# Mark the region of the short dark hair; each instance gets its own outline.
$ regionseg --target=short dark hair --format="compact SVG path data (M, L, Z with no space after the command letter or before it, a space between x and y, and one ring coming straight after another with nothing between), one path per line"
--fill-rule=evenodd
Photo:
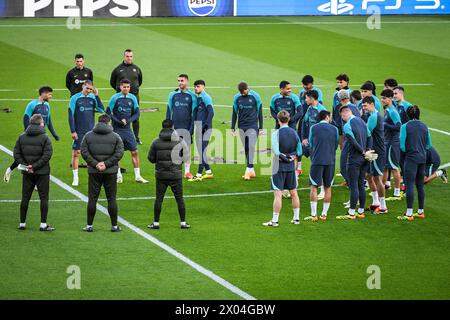
M360 88L362 90L369 90L373 92L374 88L372 83L368 82L366 82L362 84Z
M345 81L345 82L349 82L349 80L350 80L348 75L343 73L341 74L339 74L336 78L336 80Z
M53 89L49 86L44 86L40 87L38 91L40 96L41 95L44 93L53 92Z
M361 85L360 89L363 90L367 90L371 91L373 95L376 95L376 86L374 82L370 80L368 80Z
M370 80L367 80L366 83L370 83L372 85L373 89L372 91L373 95L376 95L376 86L374 82Z
M80 53L78 53L76 54L74 59L76 60L77 59L84 59L84 55Z
M124 52L124 54L127 53L133 52L133 50L128 48L128 50L127 48Z
M181 74L177 77L181 78L179 77L184 78L188 80L189 80L189 78L187 74Z
M279 87L280 89L284 89L286 86L290 84L290 82L285 80L284 80L280 82Z
M166 128L172 128L173 126L174 125L172 120L170 119L166 119L162 121L162 128L168 129Z
M314 83L314 79L313 76L309 75L305 75L302 79L301 81L303 85L305 85L309 84Z
M98 117L98 122L101 123L106 123L106 124L110 123L111 117L107 114L103 114Z
M350 96L359 101L362 98L361 93L359 90L353 90L350 95Z
M131 84L131 81L128 79L123 79L121 80L120 81L120 85L125 84Z
M362 103L367 103L374 104L375 102L375 98L374 100L373 96L366 96L368 97L364 97L362 100Z
M330 116L330 112L326 111L327 110L323 110L319 112L318 117L319 121L325 120L327 116Z
M403 92L405 91L404 87L402 86L397 86L392 89L394 90L399 90Z
M85 80L85 82L83 84L83 86L88 85L93 85L93 82L90 80L89 79Z
M316 100L318 100L319 96L318 92L315 90L308 90L305 95Z
M397 87L398 85L398 84L397 80L392 78L389 78L384 81L384 85L390 87Z
M40 114L34 114L30 119L29 123L32 124L40 125L42 123L43 119L42 115Z
M384 97L389 98L393 98L394 96L394 94L392 90L390 89L385 89L381 92L381 96Z
M415 119L419 120L420 116L420 110L418 106L417 105L413 105L408 108L406 112L408 118L411 119Z
M248 84L245 82L240 82L238 85L238 89L241 94L246 90L248 89Z
M285 110L281 110L277 115L277 119L282 123L284 124L289 122L290 118L290 116L289 112Z
M206 86L205 81L203 80L197 80L194 82L194 86L201 85Z

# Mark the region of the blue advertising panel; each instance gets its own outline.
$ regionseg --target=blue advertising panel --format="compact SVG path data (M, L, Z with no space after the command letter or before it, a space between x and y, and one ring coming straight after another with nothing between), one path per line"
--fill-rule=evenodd
M371 6L377 6L380 14L450 14L450 0L238 0L237 5L236 12L238 16L283 15L361 15L372 14Z
M153 0L152 11L152 16L225 16L229 16L233 15L234 1L232 0Z

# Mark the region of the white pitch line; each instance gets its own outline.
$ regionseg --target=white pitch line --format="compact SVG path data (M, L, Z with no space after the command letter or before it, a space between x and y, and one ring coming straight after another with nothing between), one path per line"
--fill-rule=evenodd
M450 132L448 132L438 129L433 128L429 128L429 130L437 132L445 135L450 136Z
M262 25L307 25L305 26L314 25L355 25L362 24L366 25L367 21L306 21L302 22L222 22L200 23L110 23L106 24L102 23L96 24L82 24L82 27L123 27L146 26L150 27L169 26L228 26L255 25L255 26ZM60 27L67 28L67 24L0 24L0 28L35 28ZM427 21L415 20L417 21L383 21L382 24L449 24L450 22L445 20Z
M145 232L121 217L118 217L118 222L144 238L177 258L196 270L224 287L235 294L246 300L256 300L256 298L245 292L224 279L185 256L163 242ZM57 178L51 175L50 180L82 201L86 203L88 202L88 197L68 185ZM14 155L12 151L0 144L0 150L11 156ZM97 204L97 209L106 215L109 216L107 209L99 204Z
M49 199L49 202L84 202L80 199ZM22 201L19 199L2 199L4 200L0 200L0 203L19 203ZM38 199L31 199L30 202L40 202L40 200Z
M447 163L442 165L437 169L444 169L448 167L450 167L450 162Z

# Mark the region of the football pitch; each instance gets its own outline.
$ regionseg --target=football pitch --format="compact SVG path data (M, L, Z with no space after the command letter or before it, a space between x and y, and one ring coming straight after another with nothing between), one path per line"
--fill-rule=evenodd
M0 58L1 62L0 109L10 108L12 113L0 112L0 144L11 151L23 127L23 111L30 100L37 98L37 88L46 83L55 89L51 103L53 125L62 140L53 142L52 175L62 182L50 184L49 223L57 227L54 233L39 232L39 202L30 203L26 231L18 231L21 179L16 169L9 184L0 182L0 299L387 299L450 299L449 187L438 179L426 186L426 219L411 222L397 221L396 216L405 212L405 200L388 202L389 213L356 221L338 221L334 216L346 213L342 203L349 199L348 189L335 187L327 222L290 224L292 213L290 199L284 199L279 228L265 228L260 224L271 218L273 195L269 192L270 176L262 175L251 181L242 181L245 164L213 164L214 179L196 183L184 183L187 218L193 229L180 231L175 199L168 197L164 200L160 231L146 229L153 218L154 168L147 160L148 147L158 135L165 114L168 93L177 87L177 74L187 73L191 80L204 79L215 104L214 125L228 141L233 98L238 82L245 80L262 97L265 129L270 130L275 126L269 111L270 97L277 92L280 80L290 80L297 95L302 75L311 74L324 94L324 104L330 112L336 74L346 72L350 77L350 84L354 90L368 79L375 81L379 93L385 78L395 78L404 86L406 100L421 107L421 118L431 129L432 141L444 164L450 161L450 16L382 16L380 30L368 30L365 17L214 18L82 19L80 30L67 30L65 19L0 19ZM119 214L122 218L123 233L111 233L109 218L97 210L94 234L80 231L86 222L86 204L82 199L87 193L87 171L80 168L80 186L71 190L71 139L67 116L69 94L65 87L65 75L73 65L74 53L83 52L105 105L114 92L108 87L111 70L119 64L125 48L133 48L136 64L143 70L144 82L140 92L141 108L160 108L155 112L141 113L141 138L144 144L139 146L142 176L150 181L149 185L135 184L129 151L121 162L127 170L118 191ZM302 218L310 214L308 183L309 159L303 161L303 173L299 181ZM81 290L68 290L68 266L78 266L81 271ZM381 273L381 289L368 290L368 266L379 266ZM0 171L2 175L13 159L5 152L0 150ZM342 177L336 177L335 184L342 182Z

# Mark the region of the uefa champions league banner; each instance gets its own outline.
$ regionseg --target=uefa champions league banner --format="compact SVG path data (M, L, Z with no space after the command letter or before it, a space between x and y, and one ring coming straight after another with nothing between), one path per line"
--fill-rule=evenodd
M196 16L200 17L207 16L289 16L314 15L369 15L375 12L382 14L450 14L450 0L0 0L0 17L131 17Z

